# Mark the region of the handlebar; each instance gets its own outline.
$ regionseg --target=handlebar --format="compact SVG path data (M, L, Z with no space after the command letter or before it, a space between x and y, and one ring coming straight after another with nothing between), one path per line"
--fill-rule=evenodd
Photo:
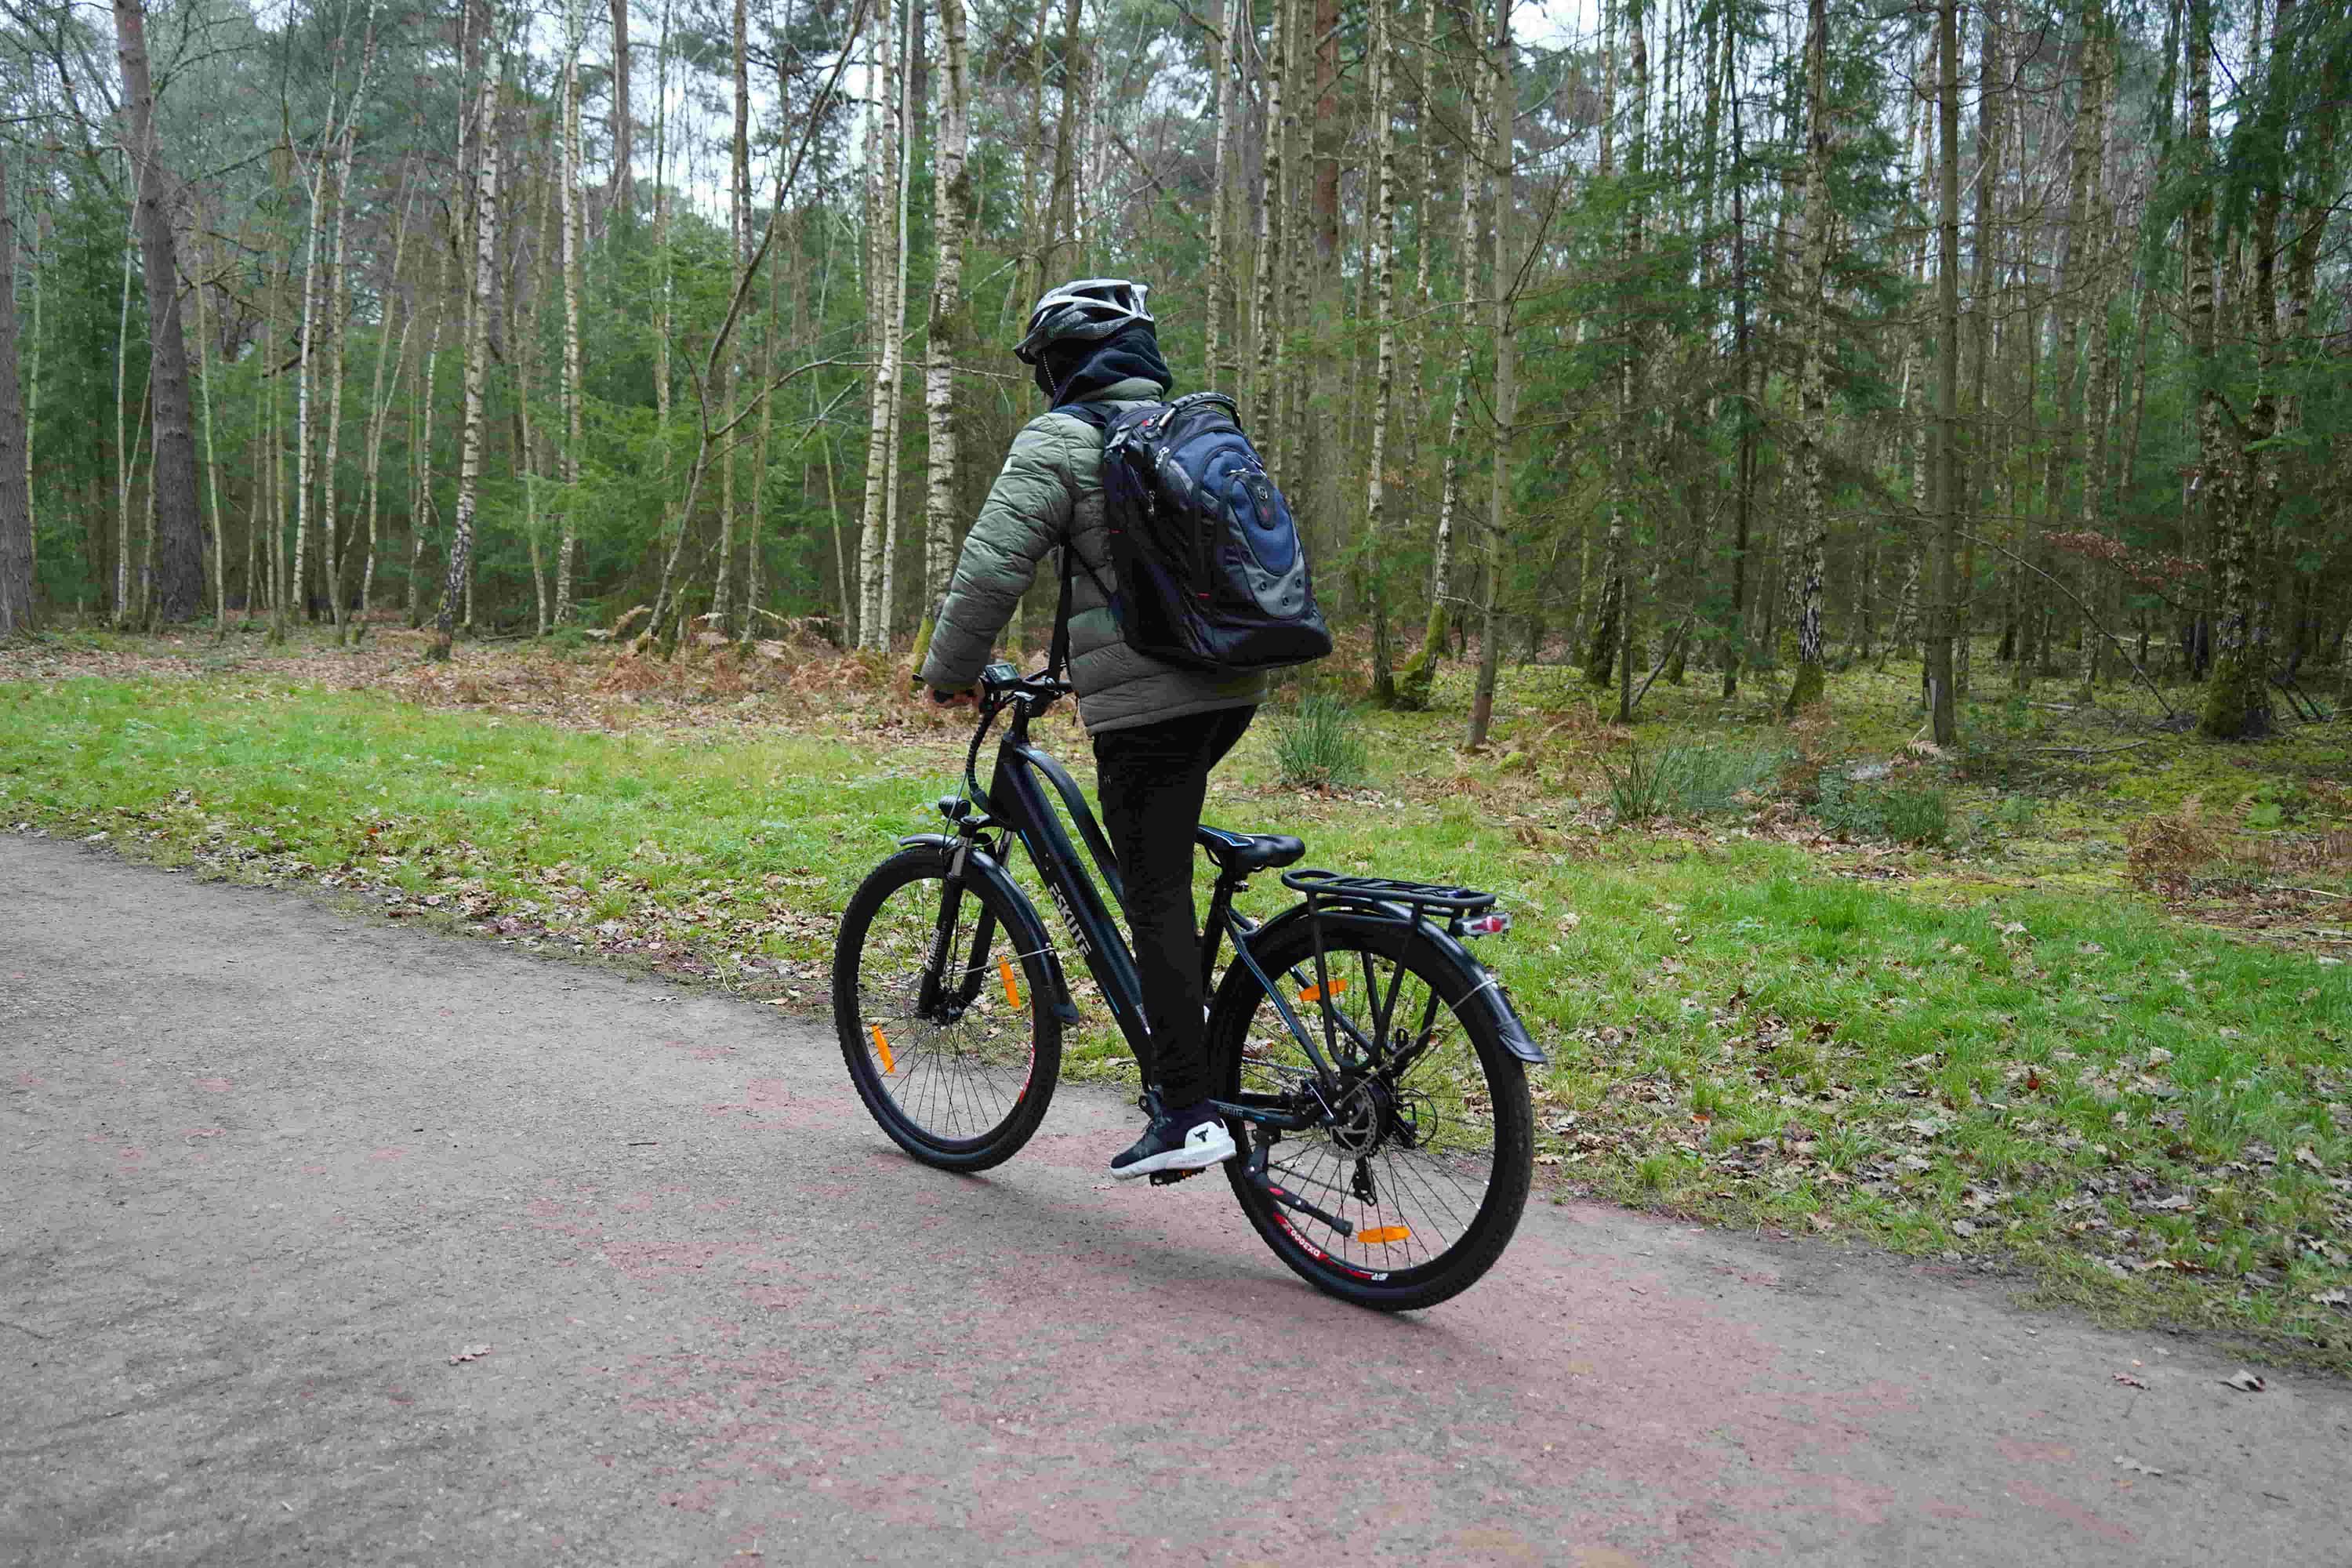
M1018 698L1026 698L1041 708L1057 697L1074 694L1075 687L1070 682L1043 674L1023 678L1015 666L1007 661L988 665L982 671L980 682L983 692L992 703L999 703Z

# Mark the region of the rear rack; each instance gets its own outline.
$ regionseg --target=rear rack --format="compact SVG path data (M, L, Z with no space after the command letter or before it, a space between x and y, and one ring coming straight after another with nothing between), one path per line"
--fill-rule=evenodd
M1458 916L1488 910L1496 902L1496 894L1462 887L1416 883L1373 876L1348 876L1324 869L1301 868L1281 873L1283 885L1306 895L1313 907L1327 903L1403 905L1443 911Z

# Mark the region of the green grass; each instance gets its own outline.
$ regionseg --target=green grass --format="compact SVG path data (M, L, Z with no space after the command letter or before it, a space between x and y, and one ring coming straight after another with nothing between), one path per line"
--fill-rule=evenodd
M1210 821L1306 836L1313 864L1487 885L1506 895L1517 929L1486 950L1554 1062L1535 1076L1541 1158L1550 1177L1626 1201L1728 1224L1780 1226L2029 1268L2042 1297L2084 1302L2109 1319L2222 1329L2262 1351L2352 1369L2352 1314L2317 1300L2352 1286L2352 969L2189 925L2118 891L2112 789L2026 797L1948 785L1958 852L1900 851L1907 880L1858 880L1790 834L1613 829L1582 805L1617 742L1577 712L1583 696L1540 669L1514 679L1488 754L1453 751L1447 672L1437 714L1361 716L1370 799L1283 789L1276 726L1259 725L1212 787ZM759 994L822 1005L834 915L898 833L923 830L961 760L960 728L883 706L786 724L774 706L721 726L652 710L615 730L415 705L378 690L335 691L232 671L205 678L0 680L0 822L109 838L130 853L257 879L329 882L516 941L634 956ZM1644 741L1727 739L1759 755L1773 739L1676 697ZM1127 1071L1124 1051L1094 1007L1068 1058L1081 1077ZM1909 729L1861 713L1838 737L1852 755L1895 754ZM1085 776L1086 747L1057 720L1045 742ZM1282 895L1270 880L1251 897L1263 915Z

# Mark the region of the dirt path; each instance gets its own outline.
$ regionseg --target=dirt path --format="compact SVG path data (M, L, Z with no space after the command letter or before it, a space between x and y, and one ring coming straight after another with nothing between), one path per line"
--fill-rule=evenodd
M759 1007L340 915L301 898L195 883L53 842L0 837L0 1562L1366 1563L2346 1563L2352 1390L2287 1374L2242 1395L2206 1351L2011 1310L1998 1287L1818 1246L1707 1234L1593 1205L1538 1208L1497 1271L1465 1299L1413 1319L1376 1318L1316 1297L1263 1250L1218 1183L1130 1191L1101 1176L1130 1112L1108 1094L1065 1089L1033 1148L986 1179L947 1178L899 1157L858 1109L827 1034Z

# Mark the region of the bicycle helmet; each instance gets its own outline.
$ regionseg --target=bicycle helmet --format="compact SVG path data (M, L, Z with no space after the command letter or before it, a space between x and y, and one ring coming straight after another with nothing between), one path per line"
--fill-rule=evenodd
M1034 366L1052 344L1069 341L1096 341L1108 337L1130 323L1154 321L1146 303L1150 286L1120 279L1091 279L1072 281L1053 289L1041 298L1029 316L1024 335L1014 351L1020 360Z

